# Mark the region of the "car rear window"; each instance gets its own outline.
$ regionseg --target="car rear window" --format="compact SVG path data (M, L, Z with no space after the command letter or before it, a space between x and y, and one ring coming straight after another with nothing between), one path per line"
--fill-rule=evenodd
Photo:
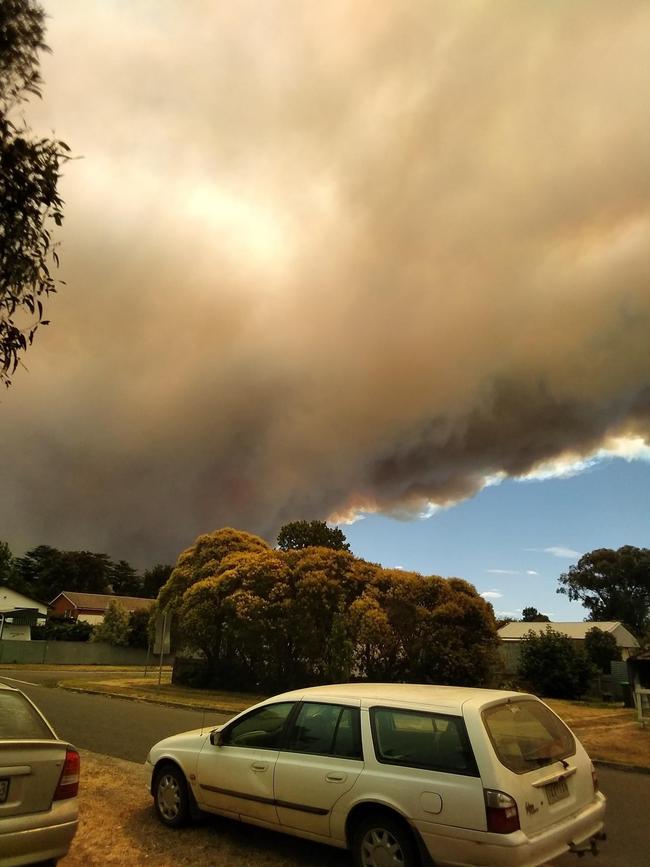
M485 726L498 758L504 766L518 774L522 774L539 767L550 764L575 753L575 740L569 729L543 704L533 699L511 701L485 709L482 714Z
M54 739L53 733L49 727L28 700L19 693L0 690L0 740L47 739Z
M437 770L449 773L477 776L478 772L462 717L404 709L377 707L371 709L371 725L376 757L382 763Z

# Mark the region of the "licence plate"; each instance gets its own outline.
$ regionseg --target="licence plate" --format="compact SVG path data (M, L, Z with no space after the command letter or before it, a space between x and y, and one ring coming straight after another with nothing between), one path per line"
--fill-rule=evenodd
M553 804L569 796L569 791L567 783L565 779L560 779L555 782L551 783L544 787L546 792L547 800L549 804Z
M5 803L7 799L9 788L9 779L5 778L0 780L0 804Z

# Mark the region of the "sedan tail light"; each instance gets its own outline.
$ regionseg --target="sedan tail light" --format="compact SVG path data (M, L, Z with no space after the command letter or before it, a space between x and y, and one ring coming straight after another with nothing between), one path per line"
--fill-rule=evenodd
M520 824L517 806L515 800L509 795L498 790L485 789L484 792L486 808L487 830L494 833L506 834L511 833L520 829Z
M53 797L54 801L67 799L76 797L78 793L80 773L80 757L78 752L71 748L67 748L64 764L56 790Z

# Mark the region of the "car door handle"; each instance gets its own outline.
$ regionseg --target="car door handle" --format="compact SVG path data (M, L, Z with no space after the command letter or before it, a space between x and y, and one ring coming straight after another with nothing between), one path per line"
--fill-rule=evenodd
M326 775L326 782L333 782L338 783L343 782L347 779L347 775L340 773L331 773Z
M254 762L251 764L251 768L253 771L260 772L267 770L269 766L267 763L258 762Z

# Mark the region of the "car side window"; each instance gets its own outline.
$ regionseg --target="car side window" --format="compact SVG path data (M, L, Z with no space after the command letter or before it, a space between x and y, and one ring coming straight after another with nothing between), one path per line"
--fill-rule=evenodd
M360 728L360 714L358 708L325 703L305 702L301 706L290 732L287 745L288 751L356 759L362 759Z
M408 710L376 707L371 710L371 727L376 758L383 763L437 770L449 773L477 776L478 772L462 717Z
M222 744L230 746L240 746L273 749L280 749L288 720L296 702L281 702L276 704L266 705L253 711L242 719L239 720L222 732Z

